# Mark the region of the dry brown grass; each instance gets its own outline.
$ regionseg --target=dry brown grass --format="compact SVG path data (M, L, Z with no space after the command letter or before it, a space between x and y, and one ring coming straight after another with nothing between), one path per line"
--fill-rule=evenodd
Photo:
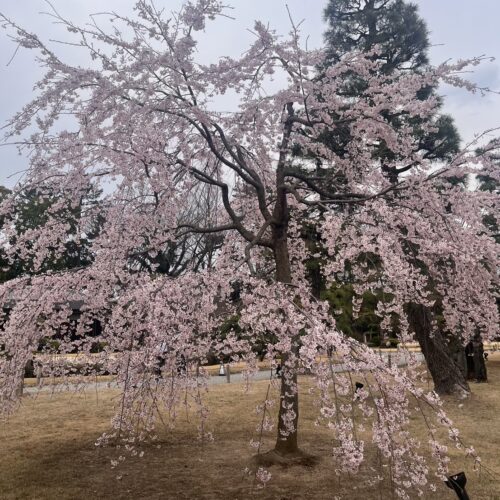
M254 412L255 405L263 400L267 387L267 382L256 382L248 395L242 395L242 385L234 384L211 387L209 398L212 414L210 422L216 437L215 442L202 446L196 440L196 420L180 421L174 430L163 430L160 434L161 448L149 447L142 459L128 459L117 469L111 470L110 459L116 457L116 450L97 448L93 445L97 437L108 428L116 391L100 391L98 401L94 392L83 394L41 395L35 400L25 399L22 407L0 431L0 498L5 500L154 499L328 499L340 494L345 498L367 500L391 497L385 485L371 489L359 483L360 478L336 477L329 454L331 443L330 435L314 426L313 397L304 390L300 428L302 448L322 458L319 464L312 469L297 467L270 469L274 477L264 490L255 489L251 478L242 471L249 465L253 451L248 445L251 438L256 438L257 417ZM459 427L466 441L475 445L483 460L494 472L498 479L492 481L483 473L479 477L457 451L453 451L453 470L466 470L471 484L467 487L472 500L500 498L500 391L500 354L490 356L489 366L490 384L473 385L473 396L461 406L453 398L446 401L447 412ZM454 499L452 491L442 485L435 496L425 498ZM425 442L426 438L420 421L412 424ZM266 438L264 449L272 447L273 436Z

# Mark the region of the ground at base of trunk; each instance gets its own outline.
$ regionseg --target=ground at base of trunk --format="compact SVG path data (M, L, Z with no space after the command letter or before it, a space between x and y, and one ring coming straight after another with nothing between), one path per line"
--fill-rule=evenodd
M274 449L264 453L256 455L252 458L253 464L257 466L269 467L274 465L278 465L283 467L296 466L301 466L312 467L318 464L320 460L318 456L309 454L299 449L293 452L283 454Z
M461 385L457 384L452 387L448 387L444 388L440 387L435 387L435 391L441 396L447 396L454 397L460 400L468 399L471 395L470 389Z

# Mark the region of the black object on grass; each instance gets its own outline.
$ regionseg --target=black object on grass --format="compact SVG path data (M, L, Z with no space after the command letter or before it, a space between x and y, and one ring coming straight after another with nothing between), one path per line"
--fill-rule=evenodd
M454 490L460 500L470 500L470 499L465 488L467 481L466 476L464 472L460 472L454 475L449 476L445 483L449 488Z

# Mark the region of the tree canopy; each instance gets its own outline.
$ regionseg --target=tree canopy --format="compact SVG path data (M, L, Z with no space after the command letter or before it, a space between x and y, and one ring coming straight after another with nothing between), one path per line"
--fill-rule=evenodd
M254 42L240 58L222 57L216 64L205 64L196 59L197 34L226 11L218 0L189 1L171 19L147 1L138 1L134 18L109 13L110 26L78 26L52 12L94 60L89 67L71 66L39 39L5 18L20 46L37 51L47 72L38 85L38 94L12 119L10 135L21 134L23 146L32 152L25 180L2 204L0 214L8 214L20 194L47 182L68 199L79 200L85 192L107 186L98 203L83 209L77 222L82 227L98 216L105 222L91 243L92 263L84 268L12 280L0 286L0 299L15 297L15 304L0 335L0 399L4 410L15 408L20 375L41 336L53 336L70 311L61 305L76 296L83 300L82 336L61 341L57 352L90 348L84 336L85 325L111 307L101 339L107 346L98 359L116 372L122 393L112 431L101 440L118 440L134 451L153 431L161 407L173 417L188 391L200 411L200 438L210 437L201 393L207 382L201 370L176 371L180 356L192 364L203 362L210 350L248 363L248 374L257 369L253 344L265 342L268 360L280 358L283 365L277 426L264 417L274 402L268 400L261 406L263 430L278 429L274 455L295 457L303 455L298 446L298 373L313 373L319 404L319 422L332 429L337 469L357 473L365 457L365 443L355 434L354 411L371 423L371 441L393 465L393 483L401 497L407 488L425 488L429 472L413 440L404 438L415 399L433 410L436 424L448 427L453 442L460 442L435 393L422 391L415 366L404 371L388 366L373 352L336 329L327 305L311 296L305 265L310 253L299 234L306 215L321 208L326 212L321 231L332 259L325 268L327 281L335 282L347 262L355 262L371 276L370 255L378 255L384 264L383 285L393 298L384 304L388 315L412 300L429 301L429 285L442 291L444 318L467 337L479 327L487 337L497 333L498 313L491 291L497 280L498 249L482 221L481 210L496 203L492 193L457 189L445 179L490 167L490 152L478 156L472 151L460 151L439 168L422 153L412 128L386 118L392 114L419 121L424 134L436 130L431 119L439 100L432 92L422 97L421 90L444 82L466 86L459 73L481 59L445 64L413 73L398 69L388 75L374 50L349 52L318 74L327 56L324 51L305 49L298 26L292 25L290 37L282 38L261 22L254 24ZM187 234L223 235L212 266L186 269L175 278L156 272L158 251ZM37 271L59 246L68 225L56 217L63 201L56 200L46 222L26 235L10 225L4 232L16 242L8 251L34 260ZM218 193L216 206L199 221L185 221L181 216L190 206L190 192L207 186ZM342 154L324 145L324 132L347 126L350 139ZM325 187L313 161L308 169L294 151L297 146L321 161L321 168L336 173ZM432 470L446 474L445 452L431 425L428 438L436 461ZM360 376L371 371L378 394L353 391L351 373ZM225 320L237 311L243 335L212 335ZM217 96L230 92L237 96L237 106L229 112L216 111L211 104ZM344 94L346 80L364 80L363 93ZM330 355L334 349L348 374L333 374ZM282 76L283 87L271 92L267 82L275 74ZM419 249L419 262L407 261L408 245ZM76 125L59 130L60 117L70 115ZM386 169L405 169L396 182L387 178ZM171 379L169 384L157 383L158 368ZM137 255L150 259L149 266L136 267ZM232 298L236 281L240 292L237 306ZM402 339L410 336L405 324L400 326ZM382 143L391 154L377 155ZM445 272L452 261L453 273Z

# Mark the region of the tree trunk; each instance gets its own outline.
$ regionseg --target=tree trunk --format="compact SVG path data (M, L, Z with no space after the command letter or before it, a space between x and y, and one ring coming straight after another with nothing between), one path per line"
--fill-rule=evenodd
M298 426L299 408L296 366L287 369L287 363L289 360L289 356L285 354L282 358L280 405L279 410L278 434L275 446L275 451L282 455L296 454L299 450L298 445ZM293 431L288 431L284 420L289 420L293 425ZM288 415L293 415L292 419Z
M451 356L454 361L458 366L464 377L467 379L467 362L466 349L462 342L462 340L456 336L450 336L445 336L445 341L448 347Z
M420 346L428 368L433 380L436 392L442 395L457 395L461 397L469 396L470 390L467 381L458 364L454 361L446 341L439 330L433 331L431 327L432 313L428 307L418 304L412 303L407 306L408 316L410 326L415 333L416 338Z
M292 342L291 352L282 354L281 387L277 430L277 439L274 449L264 454L259 454L254 457L257 464L265 466L280 465L286 466L291 465L314 466L317 462L317 458L302 451L298 446L298 434L299 402L297 380L297 365L299 345L299 338L294 338ZM279 283L291 283L291 269L287 245L286 232L282 226L273 227L274 254L276 266L276 278Z
M299 404L297 380L299 341L298 336L292 340L291 352L282 354L281 389L276 442L275 447L262 461L262 454L260 459L261 463L266 464L266 459L270 465L274 463L312 465L314 458L302 452L298 447L298 432ZM276 282L291 284L291 267L288 249L288 228L289 214L284 171L287 158L287 151L293 126L292 121L286 119L276 173L276 183L277 193L272 215L272 242L276 271ZM289 117L294 115L293 103L287 103L286 110Z
M275 447L275 451L281 455L293 455L299 453L298 442L298 427L299 409L297 379L297 370L296 361L291 354L282 354L281 389L278 422L278 433ZM291 269L286 236L286 232L281 228L274 229L274 255L276 267L276 281L283 283L291 283ZM293 425L293 431L288 429L287 422ZM293 346L292 350L298 350L298 346Z

